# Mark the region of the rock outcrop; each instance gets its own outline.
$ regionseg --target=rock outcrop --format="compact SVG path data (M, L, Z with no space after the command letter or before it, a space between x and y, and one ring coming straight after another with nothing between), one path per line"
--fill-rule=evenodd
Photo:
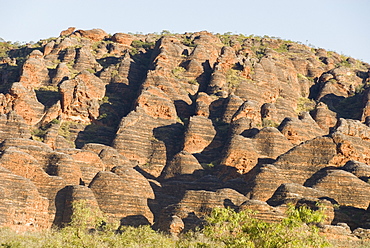
M0 212L0 225L3 227L10 227L20 231L24 231L28 229L44 229L50 227L49 215L48 211L49 203L47 199L41 196L36 187L31 181L21 176L14 174L10 171L0 166L0 174L1 178L0 183L1 195Z
M335 239L340 234L356 239L368 237L370 225L369 203L370 155L369 64L326 51L279 39L213 34L205 31L183 34L149 35L116 33L112 36L100 29L82 30L68 27L59 37L41 41L32 45L12 48L0 64L0 225L22 230L66 225L70 221L74 203L84 199L91 208L124 225L150 224L175 236L202 224L213 207L230 207L237 210L250 209L258 212L255 217L271 222L281 220L289 204L297 206L305 205L315 210L324 205L327 218L320 232Z

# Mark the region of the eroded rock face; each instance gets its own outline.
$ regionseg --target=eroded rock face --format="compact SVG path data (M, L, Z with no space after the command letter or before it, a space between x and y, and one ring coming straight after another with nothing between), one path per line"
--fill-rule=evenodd
M293 182L302 184L316 172L323 168L328 166L329 162L336 156L337 152L336 146L332 138L326 137L319 137L305 142L293 148L286 153L278 157L274 165L278 168Z
M91 52L91 48L88 46L84 46L79 49L77 49L76 54L76 59L73 68L78 71L89 70L87 69L93 70L97 70L101 69L101 65L97 62Z
M109 35L103 30L101 29L92 29L90 30L78 30L73 33L75 36L79 37L79 36L81 37L90 39L94 41L99 41L103 39Z
M268 203L273 206L278 206L284 204L292 203L294 204L298 202L298 200L305 198L322 198L327 197L328 193L318 190L314 188L306 187L300 184L292 183L284 183L286 184L281 184L274 193L272 197L268 199Z
M4 114L0 116L0 131L1 135L0 135L2 140L9 138L30 138L31 134L29 128L29 126L27 125L22 117L16 114L16 112L12 111L7 114Z
M215 192L202 190L188 190L185 194L181 201L177 204L169 206L161 212L158 222L159 227L165 226L171 216L175 215L182 219L184 223L184 230L189 230L202 223L203 217L210 213L211 209L215 207L228 207L235 208L243 203L247 198L234 190L226 188L224 189L220 189Z
M5 226L17 230L23 231L29 229L42 229L50 227L48 210L49 204L48 200L40 195L35 185L30 180L12 173L4 168L0 166L0 195L1 199L0 208L0 224L3 228Z
M34 50L24 64L22 70L22 74L19 81L21 82L23 86L29 88L33 88L48 85L50 81L49 74L49 72L47 68L44 60L43 55L39 50Z
M198 161L193 155L188 152L184 151L179 152L181 153L176 154L173 158L167 165L162 172L162 173L161 177L164 179L168 179L174 177L183 177L188 175L188 176L199 170L203 170L203 168Z
M152 87L143 92L137 102L136 110L132 112L124 118L122 120L119 126L116 137L113 143L113 147L118 150L121 154L129 159L137 160L142 169L154 176L158 177L169 159L178 151L180 137L183 127L180 123L176 123L176 112L175 107L171 100L164 97L163 92L156 88Z
M121 33L116 33L112 36L112 40L115 42L128 46L130 46L133 40L133 39L132 35Z
M317 124L311 117L308 113L306 113L300 117L302 118L285 118L278 128L281 132L289 141L295 145L299 145L300 143L314 138L320 136L324 135L325 133Z
M69 27L68 29L61 31L60 36L67 36L71 34L75 31L76 28L74 27Z
M359 162L357 161L351 160L347 162L343 167L344 170L349 172L353 174L362 180L366 182L367 182L370 177L370 166L364 163Z
M369 92L367 85L370 65L335 53L281 40L269 38L216 35L206 32L166 35L132 35L120 33L110 36L101 29L77 30L70 28L61 33L61 37L42 41L30 47L14 48L0 64L0 162L1 169L0 176L0 225L7 225L21 229L29 222L40 227L63 226L70 221L72 202L87 200L91 206L125 225L155 224L159 228L175 235L202 223L202 218L214 207L231 207L235 209L250 209L259 211L258 218L270 221L281 220L288 203L316 208L316 202L327 207L328 218L326 224L344 222L353 229L370 227L367 208L370 155L369 130ZM332 235L341 230L343 226L328 226L323 232ZM15 213L18 224L11 223L9 212ZM16 198L20 191L27 192ZM9 205L13 197L15 205ZM23 208L25 215L19 216Z
M343 170L332 170L328 169L330 170L325 170L320 173L309 182L308 181L307 185L319 190L328 192L329 196L337 201L340 205L353 206L359 208L367 208L369 204L369 197L370 185L361 180L351 173Z
M283 210L281 209L275 208L267 204L266 202L257 200L248 200L239 206L239 210L244 210L253 211L256 213L255 217L259 219L263 220L267 222L277 222L284 218L285 214Z
M87 71L83 71L82 73L78 75L75 79L68 80L63 82L59 86L62 98L61 104L62 110L62 116L67 120L83 123L90 123L91 120L98 118L99 114L99 101L104 97L105 93L105 83L101 80L92 74Z
M212 120L202 116L195 116L190 118L188 126L185 135L184 146L184 150L191 153L199 153L203 151L206 147L210 145L216 135L216 131L213 126Z
M119 221L123 224L143 225L148 224L153 222L153 215L147 204L148 198L153 198L154 195L149 184L144 177L133 169L131 169L129 174L124 174L120 168L116 168L116 173L110 172L99 172L90 184L89 187L94 193L101 210L111 218ZM137 181L134 188L134 180Z
M60 215L56 214L60 219L58 220L61 226L68 224L71 220L71 216L73 215L73 204L79 203L83 204L83 208L89 208L91 212L97 214L101 213L98 203L92 190L86 186L78 185L68 186L63 189L63 195L59 201L60 205Z
M256 134L249 138L243 137L242 135L238 135L232 136L230 141L227 145L225 150L225 154L221 163L224 165L237 168L240 172L246 173L252 169L257 164L259 159L264 159L266 158L275 159L281 154L286 152L293 147L292 143L281 134L276 128L271 127L267 127L260 130L255 130Z
M34 89L25 86L21 83L13 83L9 93L13 96L12 109L25 120L28 125L34 125L41 121L44 114L45 106L39 102L36 96Z

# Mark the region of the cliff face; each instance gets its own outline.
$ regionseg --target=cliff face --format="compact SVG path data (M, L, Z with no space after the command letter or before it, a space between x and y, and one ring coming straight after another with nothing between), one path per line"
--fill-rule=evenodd
M0 164L2 192L13 192L26 188L27 196L13 200L11 194L0 194L1 225L16 228L25 225L44 228L53 225L61 225L67 221L71 200L87 199L112 218L124 224L155 224L166 229L166 220L175 215L184 221L186 229L198 224L211 207L228 206L265 210L269 220L281 217L280 211L274 210L289 202L297 203L305 198L335 206L332 223L346 222L353 228L367 228L369 224L345 212L348 207L368 217L370 164L369 90L368 86L370 65L335 53L280 39L213 34L204 32L169 35L135 35L118 33L111 36L101 30L77 30L70 28L57 37L7 51L8 57L1 59L0 128L1 151ZM23 212L23 218L15 223L9 214ZM42 210L35 212L30 203Z

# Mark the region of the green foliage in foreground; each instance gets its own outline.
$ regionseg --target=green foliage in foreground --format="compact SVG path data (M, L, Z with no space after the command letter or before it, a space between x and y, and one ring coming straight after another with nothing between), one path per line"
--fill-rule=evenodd
M242 211L238 213L230 209L214 209L211 215L206 219L208 223L202 232L213 240L221 241L225 245L222 247L262 247L266 248L283 247L325 247L330 245L325 239L318 234L318 228L314 225L324 220L324 214L320 211L314 211L304 206L299 208L290 207L288 211L288 217L281 222L269 223L257 219L253 217L253 213L248 211ZM207 248L212 246L203 246Z
M318 233L318 229L312 224L320 222L325 218L322 212L303 207L296 209L292 206L288 212L288 217L278 223L267 223L253 217L254 213L247 211L235 212L234 210L222 208L215 208L206 220L208 224L201 230L184 234L177 239L153 230L148 226L134 227L122 227L117 230L117 226L106 224L104 217L99 210L93 209L83 202L74 205L71 224L62 229L18 234L9 229L0 229L0 247L25 247L29 248L38 247L62 247L66 248L73 247L170 247L192 247L196 248L231 247L322 247L330 245Z

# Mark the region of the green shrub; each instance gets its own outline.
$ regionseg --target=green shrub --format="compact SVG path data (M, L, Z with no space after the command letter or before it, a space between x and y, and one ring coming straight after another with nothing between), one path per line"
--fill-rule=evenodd
M222 241L226 247L264 247L268 248L273 247L325 247L330 245L325 239L318 235L318 229L315 225L309 226L305 224L315 223L323 220L324 216L322 212L317 211L313 211L305 207L296 208L290 207L288 213L288 217L281 222L270 223L260 220L253 217L253 212L249 211L243 211L237 212L228 208L214 208L210 216L206 218L207 224L203 230L204 235L214 240Z
M45 127L41 127L36 129L31 130L31 135L32 139L38 141L42 142L44 139L47 132L47 129Z
M236 89L241 82L246 79L240 75L240 71L233 69L229 69L226 74L226 80L228 87L232 89Z
M139 40L134 40L133 42L132 40L131 46L137 49L143 48L147 50L149 49L153 49L155 44L154 42L146 42Z
M269 223L254 218L254 213L248 210L237 212L228 208L215 208L206 220L207 223L202 230L199 229L180 235L178 240L153 230L150 226L130 227L122 227L117 230L118 222L116 225L107 223L105 218L98 208L94 208L88 205L86 201L78 201L73 204L72 220L69 225L59 230L48 230L41 232L28 232L19 234L6 228L0 229L0 247L25 247L29 248L40 247L61 247L65 248L80 247L141 247L145 248L152 247L195 247L199 248L230 247L272 248L279 247L324 247L330 245L324 239L318 235L317 228L311 224L322 221L324 217L323 213L319 211L313 211L306 207L295 208L289 205L288 217L281 222Z
M68 122L62 122L58 131L58 134L62 136L67 139L70 137L70 124L72 123Z
M179 67L174 67L176 68L172 69L172 73L176 78L181 79L183 78L183 74L186 70L185 68L181 67L177 66Z
M273 49L276 51L280 53L288 52L288 43L284 43L280 45L279 48Z
M215 162L212 162L208 163L201 163L201 166L204 167L202 168L206 170L210 170L214 169L215 165Z
M190 37L184 37L182 41L182 45L183 43L185 46L192 47L196 47L196 43L195 45L193 41Z
M50 123L53 124L60 124L60 120L56 119L52 119Z
M303 97L301 97L298 99L296 112L299 113L304 112L308 112L313 110L314 108L315 110L316 102L312 99L307 98Z
M309 224L317 224L321 223L325 220L325 216L322 210L318 210L316 211L304 205L297 208L292 205L289 205L288 208L287 212L288 216L284 221L285 224L290 225L298 225L302 223Z
M278 127L279 125L279 123L277 123L270 119L264 118L262 120L262 127Z
M198 81L194 79L195 80L189 80L188 83L194 85L199 85L199 82Z

